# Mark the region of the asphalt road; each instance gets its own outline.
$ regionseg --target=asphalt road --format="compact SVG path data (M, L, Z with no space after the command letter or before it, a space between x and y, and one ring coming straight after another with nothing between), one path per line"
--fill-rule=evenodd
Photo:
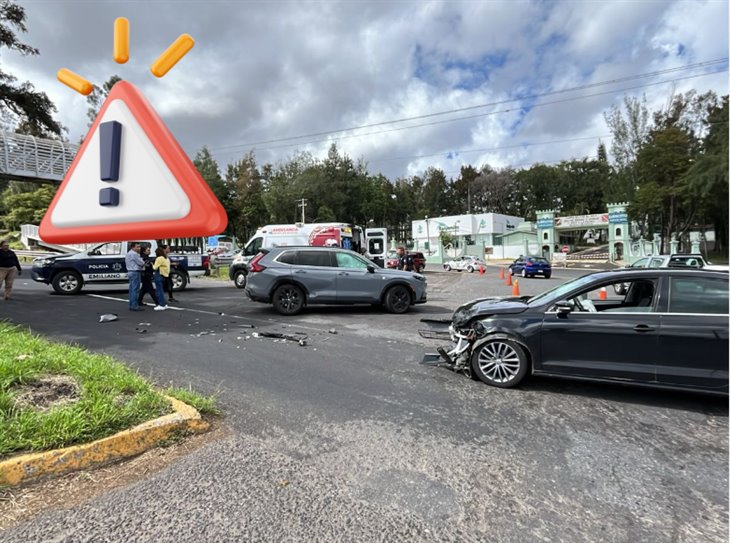
M420 318L447 315L460 303L477 296L510 293L492 267L486 275L428 273L430 302L401 317L368 308L313 308L296 317L281 319L268 306L252 303L230 284L197 279L180 297L179 309L160 312L129 313L124 290L117 287L88 288L78 297L56 296L49 287L31 283L26 274L17 281L16 301L0 303L0 316L56 339L75 342L122 359L161 384L191 385L203 393L217 393L234 437L203 448L143 482L113 491L73 510L49 511L0 535L0 541L567 541L725 541L728 528L728 400L689 394L534 378L515 391L490 388L444 369L417 364L434 343L417 336ZM531 295L584 272L558 270L551 280L523 280L520 291ZM252 331L308 335L308 345L253 338ZM99 314L118 313L119 321L99 324Z

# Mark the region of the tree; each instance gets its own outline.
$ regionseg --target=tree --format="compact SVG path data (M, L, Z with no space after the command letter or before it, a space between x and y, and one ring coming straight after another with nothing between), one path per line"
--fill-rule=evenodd
M724 96L720 105L715 105L710 108L707 120L709 127L707 136L704 138L700 155L688 171L685 178L692 196L698 199L701 203L701 208L698 214L698 218L704 224L709 223L713 225L715 234L715 251L727 251L728 245L728 156L729 152L728 139L728 96Z
M641 99L627 96L624 99L624 112L618 106L613 106L608 113L604 113L604 118L613 136L611 151L619 169L623 169L629 167L635 162L639 152L648 139L651 126L645 95Z
M0 196L0 208L3 212L2 217L3 228L10 230L19 230L22 224L39 224L52 200L57 190L57 185L46 184L36 188L32 191L24 190L16 192L12 186L6 189Z
M234 235L240 239L247 239L261 226L268 222L268 214L264 199L264 188L261 176L257 168L254 153L249 151L240 161L228 165L226 175L226 184L230 192L231 203L229 217L229 225Z
M95 120L102 105L114 85L123 79L117 75L113 75L100 87L94 86L93 90L87 97L87 102L89 106L87 110L87 117L89 120L88 126L91 126Z
M7 72L0 70L0 115L6 125L14 125L26 134L44 137L61 136L64 127L52 118L57 111L55 106L45 93L36 91L34 87L30 82L18 83L16 78ZM26 56L40 54L37 49L21 42L16 35L16 31L27 33L25 22L26 17L24 8L8 0L4 0L0 5L0 47L5 47Z

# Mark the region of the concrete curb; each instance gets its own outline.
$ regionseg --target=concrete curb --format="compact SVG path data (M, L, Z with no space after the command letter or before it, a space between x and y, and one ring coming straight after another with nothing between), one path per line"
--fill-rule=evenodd
M165 396L171 402L174 412L102 439L90 443L36 453L32 453L14 457L0 462L0 485L12 486L35 480L48 475L59 475L101 465L140 454L156 446L161 441L180 431L202 432L208 429L209 424L203 420L197 410L178 400Z

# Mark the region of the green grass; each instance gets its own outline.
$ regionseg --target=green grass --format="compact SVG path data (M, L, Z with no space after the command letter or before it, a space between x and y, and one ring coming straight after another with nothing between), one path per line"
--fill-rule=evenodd
M163 393L167 395L183 402L197 409L201 414L214 415L220 415L221 411L216 406L216 400L215 396L204 396L195 392L190 388L175 388L171 387L164 390Z
M169 402L146 381L129 368L107 356L89 353L82 348L51 342L6 323L0 322L0 423L0 458L14 453L45 450L87 442L102 438L171 412ZM37 381L40 377L62 375L72 377L79 384L78 401L55 407L43 412L33 408L16 405L19 386Z
M223 266L219 267L211 268L210 273L206 278L214 280L225 281L229 281L229 266Z

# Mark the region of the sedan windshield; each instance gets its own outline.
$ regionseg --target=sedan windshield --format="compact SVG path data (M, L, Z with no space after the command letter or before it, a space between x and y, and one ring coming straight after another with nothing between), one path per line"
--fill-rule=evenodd
M587 284L591 283L594 279L592 275L587 275L565 283L534 297L530 298L527 302L531 305L534 303L538 304L551 303L556 301L563 296L574 289L579 288Z

